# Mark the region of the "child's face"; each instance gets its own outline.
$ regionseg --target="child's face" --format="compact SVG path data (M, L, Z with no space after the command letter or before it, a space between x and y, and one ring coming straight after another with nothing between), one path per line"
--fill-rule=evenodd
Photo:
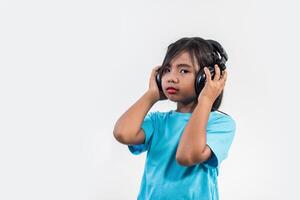
M162 78L162 85L163 91L167 98L173 101L178 102L189 102L195 100L196 96L195 89L195 80L196 74L199 70L199 66L194 66L191 57L187 51L183 51L170 61L170 65L166 67L163 73ZM174 93L169 93L167 90L168 87L173 87L179 90ZM196 64L196 60L194 63Z

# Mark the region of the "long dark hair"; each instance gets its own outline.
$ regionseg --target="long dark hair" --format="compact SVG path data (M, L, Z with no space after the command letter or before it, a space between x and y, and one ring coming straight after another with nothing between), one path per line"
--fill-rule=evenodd
M165 58L164 58L160 73L162 73L167 65L171 62L171 60L175 57L180 53L184 51L188 52L191 58L193 65L195 65L194 58L195 58L200 70L204 68L206 66L211 65L215 62L213 54L214 50L214 47L206 40L202 38L198 37L184 37L180 39L169 45L167 51ZM213 111L218 110L222 102L223 95L224 89L216 99L213 104L211 111Z

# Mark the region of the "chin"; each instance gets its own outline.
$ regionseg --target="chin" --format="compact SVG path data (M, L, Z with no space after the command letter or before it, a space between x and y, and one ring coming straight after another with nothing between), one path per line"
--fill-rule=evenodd
M186 97L188 98L184 97L183 98L177 97L169 97L167 96L168 99L172 101L177 103L179 102L184 104L188 104L193 102L197 102L197 98L195 97Z
M181 102L185 100L186 99L182 97L177 95L176 96L174 95L168 95L170 94L166 95L166 96L168 99L169 100L173 102L177 102L175 103L180 102Z
M177 100L177 98L171 95L167 94L164 95L166 96L168 100L175 101Z

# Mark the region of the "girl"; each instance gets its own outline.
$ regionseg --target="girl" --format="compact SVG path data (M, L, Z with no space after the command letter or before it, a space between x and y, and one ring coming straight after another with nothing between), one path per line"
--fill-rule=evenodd
M214 63L221 60L216 57L216 48L213 44L220 44L212 40L207 40L197 37L188 38L184 37L169 45L166 56L162 65L155 67L152 71L149 83L149 88L142 97L125 112L116 122L113 133L117 141L128 146L130 152L136 155L147 151L147 156L139 193L137 200L158 200L162 199L181 200L219 200L219 195L217 178L221 162L226 158L234 137L236 127L234 119L230 116L218 110L222 100L223 91L227 77L227 73L223 63L223 69ZM177 109L166 112L148 112L153 105L160 100L168 99L177 103ZM195 83L200 72L206 77L199 95L195 89Z

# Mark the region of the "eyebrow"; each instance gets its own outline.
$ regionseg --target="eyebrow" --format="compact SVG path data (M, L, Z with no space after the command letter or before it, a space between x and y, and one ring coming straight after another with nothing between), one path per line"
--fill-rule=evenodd
M190 68L193 67L189 65L184 63L179 63L181 64L177 64L177 67L186 67ZM168 64L167 67L170 67L170 64Z

